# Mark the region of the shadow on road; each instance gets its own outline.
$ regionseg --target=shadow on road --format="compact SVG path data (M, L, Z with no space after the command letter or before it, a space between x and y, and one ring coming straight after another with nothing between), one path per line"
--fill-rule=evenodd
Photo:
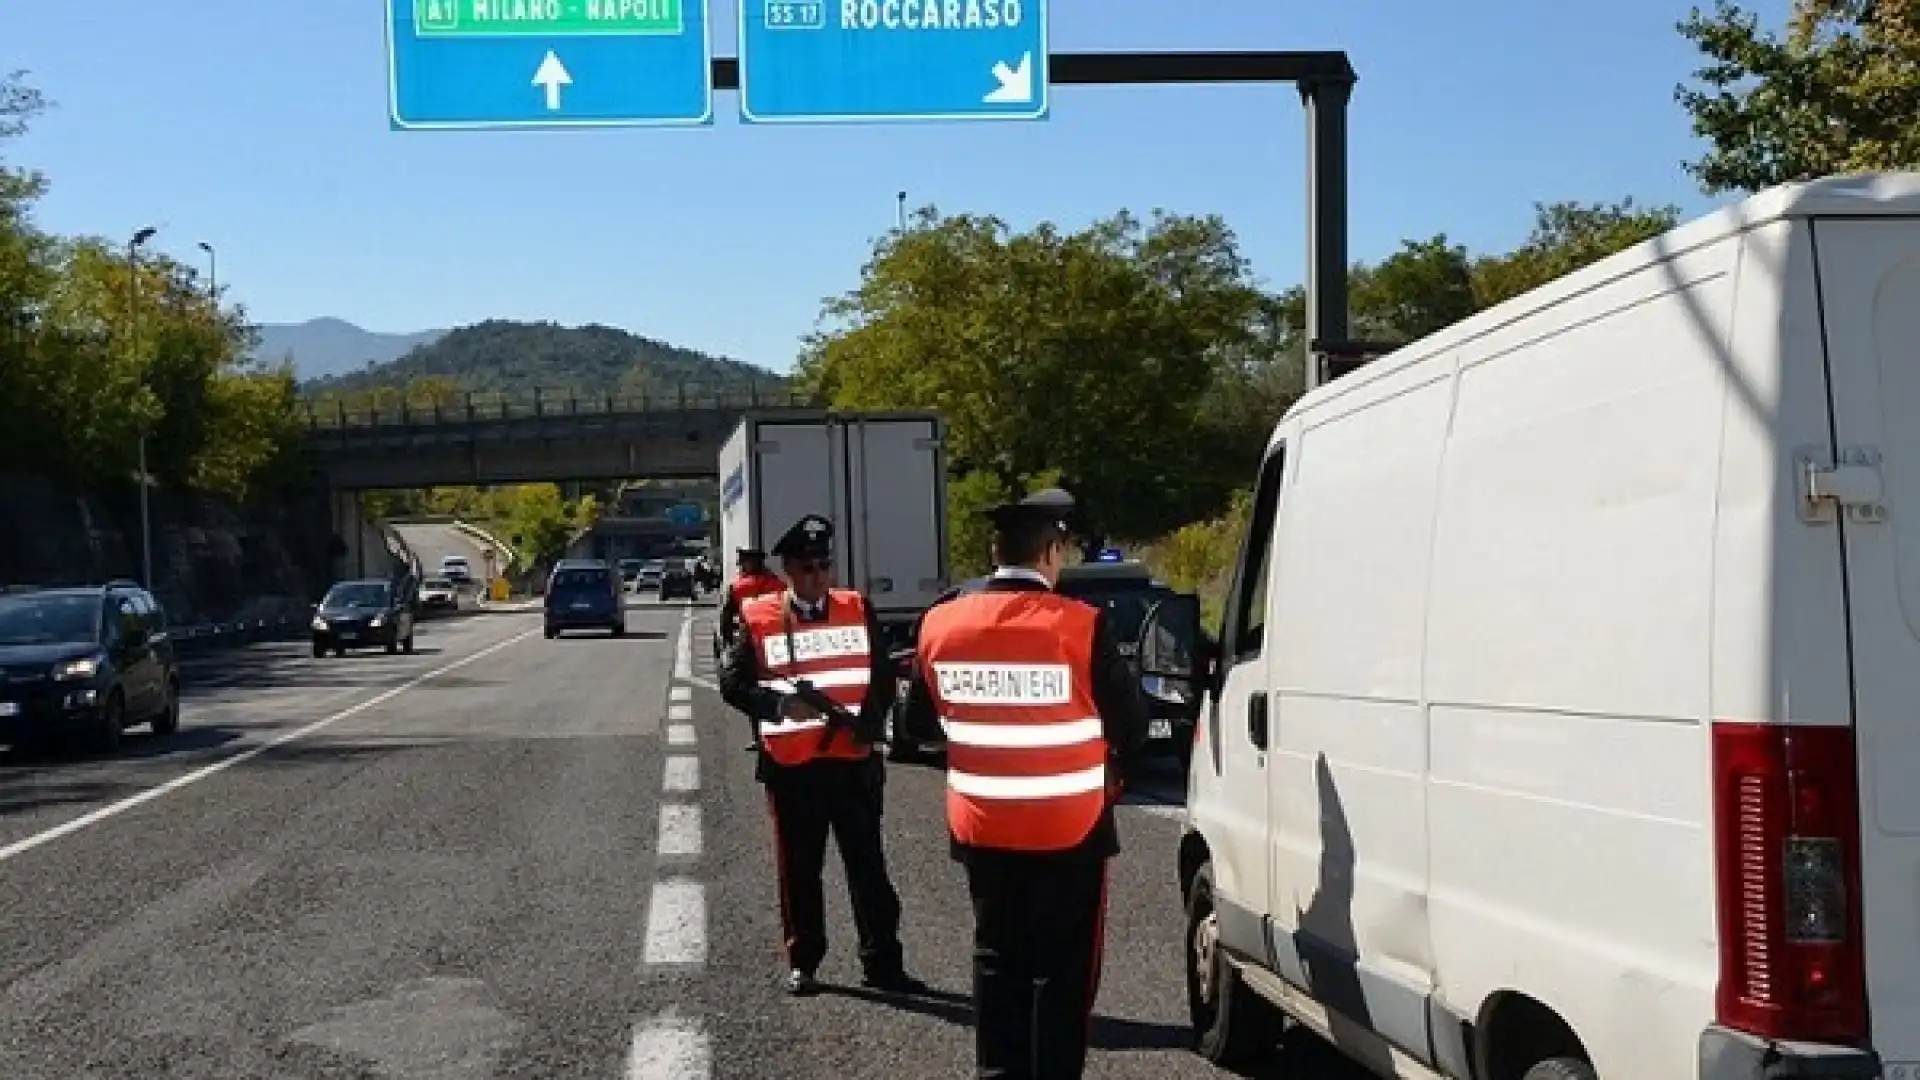
M1265 1059L1228 1073L1251 1080L1283 1080L1308 1076L1320 1080L1370 1080L1372 1075L1341 1055L1333 1046L1298 1028ZM1107 1051L1188 1051L1194 1043L1189 1026L1130 1020L1095 1014L1090 1047ZM970 996L934 989L919 995L894 995L866 988L821 982L822 993L849 998L943 1021L958 1027L971 1028L975 1019Z

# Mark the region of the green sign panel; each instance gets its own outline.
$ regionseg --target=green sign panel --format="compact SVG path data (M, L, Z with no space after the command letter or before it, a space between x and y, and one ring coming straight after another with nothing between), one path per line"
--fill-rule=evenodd
M602 35L680 34L684 31L682 0L415 0L414 32L423 37L575 36Z

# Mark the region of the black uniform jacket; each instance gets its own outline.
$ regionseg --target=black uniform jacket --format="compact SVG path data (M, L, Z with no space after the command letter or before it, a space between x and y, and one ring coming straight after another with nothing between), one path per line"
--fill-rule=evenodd
M726 703L760 721L777 719L782 695L759 684L764 676L753 637L742 624L721 656L718 687ZM854 735L864 741L876 744L884 739L886 717L893 707L897 694L893 664L889 660L879 624L869 601L866 605L871 672L868 688L856 720ZM763 783L776 781L788 774L805 770L832 771L850 769L865 773L879 767L880 757L878 750L865 761L823 760L796 767L784 767L772 761L763 748L758 756L756 776ZM808 623L796 610L792 613L796 629ZM777 602L791 603L783 594Z
M1113 639L1104 610L1096 618L1092 668L1092 690L1111 755L1110 768L1116 770L1123 783L1142 753L1148 733L1147 709L1137 679ZM936 707L920 666L916 662L906 696L901 726L909 735L931 741L941 738ZM1069 854L1097 858L1111 857L1121 850L1110 806L1084 842ZM993 577L976 591L1044 591L1046 587L1039 581L1017 577ZM956 841L952 842L953 857L961 862L977 861L983 854L1003 858L1016 854L971 848ZM956 599L968 593L962 592L943 599Z

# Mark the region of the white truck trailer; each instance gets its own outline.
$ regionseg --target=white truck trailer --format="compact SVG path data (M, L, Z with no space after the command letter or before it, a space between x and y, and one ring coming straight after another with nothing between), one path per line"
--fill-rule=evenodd
M737 574L735 550L744 546L769 550L794 522L807 513L823 514L834 522L835 580L866 595L883 625L900 634L947 588L949 578L944 423L931 412L778 413L746 415L720 450L720 549L714 555L729 584Z

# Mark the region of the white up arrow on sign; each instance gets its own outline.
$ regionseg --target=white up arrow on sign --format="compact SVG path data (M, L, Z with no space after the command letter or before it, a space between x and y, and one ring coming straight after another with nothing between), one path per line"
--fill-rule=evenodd
M1025 104L1033 102L1034 93L1031 60L1031 53L1025 53L1021 58L1017 67L1011 68L1003 61L997 62L992 70L992 74L999 83L998 87L983 98L983 103Z
M545 91L546 108L551 111L557 111L561 105L561 87L572 85L573 81L570 75L554 51L549 50L532 80L532 85L543 87Z

